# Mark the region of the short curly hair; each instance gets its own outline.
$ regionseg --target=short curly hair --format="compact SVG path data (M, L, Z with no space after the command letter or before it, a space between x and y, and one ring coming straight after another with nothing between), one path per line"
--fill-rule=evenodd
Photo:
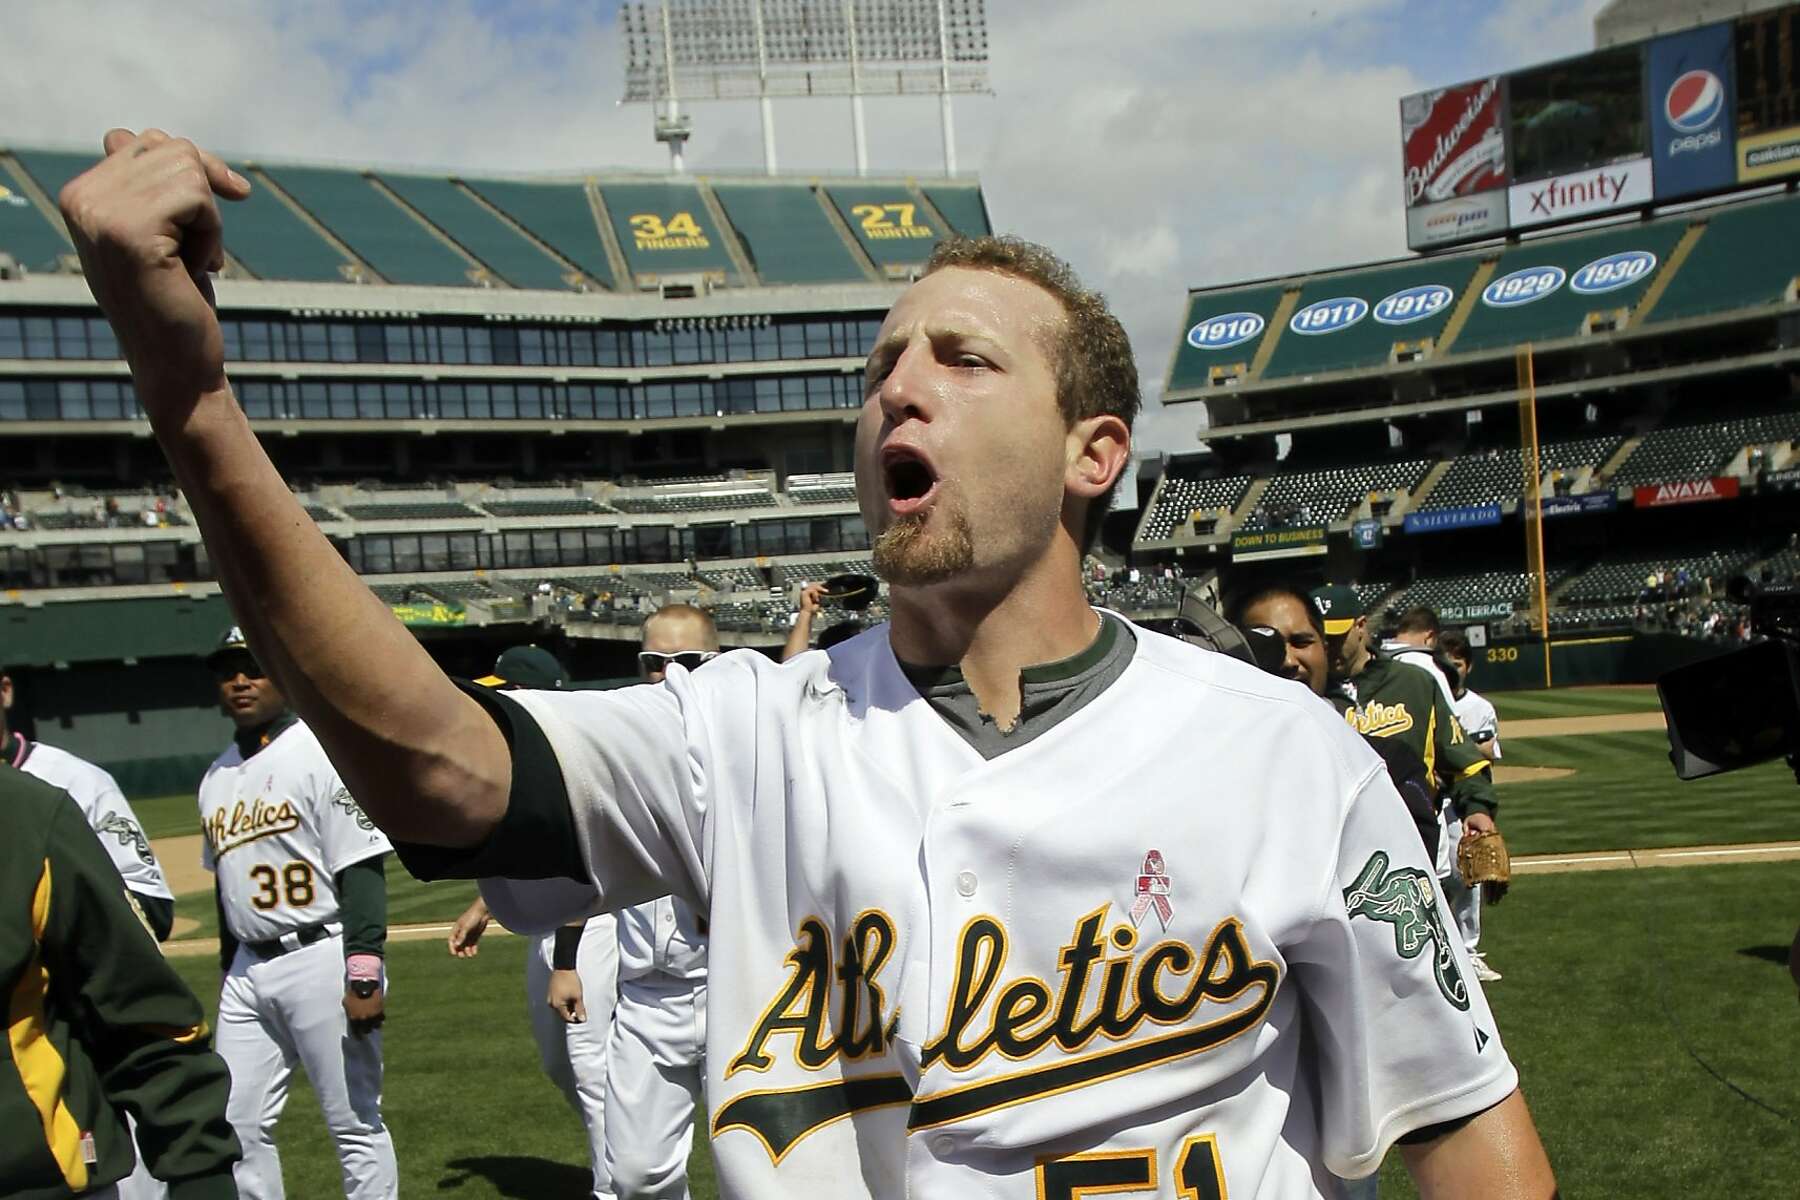
M1068 318L1056 345L1049 347L1054 363L1058 405L1067 424L1099 415L1115 415L1131 428L1142 404L1138 373L1128 336L1101 294L1084 287L1069 264L1041 245L1011 236L986 236L975 238L949 238L938 245L924 267L925 276L947 267L992 271L1032 282L1056 298ZM1097 539L1114 491L1125 476L1123 471L1108 492L1090 502L1082 537L1082 550L1090 549Z

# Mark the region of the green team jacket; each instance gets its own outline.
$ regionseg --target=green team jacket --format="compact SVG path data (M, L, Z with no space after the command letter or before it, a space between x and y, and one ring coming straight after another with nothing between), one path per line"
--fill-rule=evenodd
M201 1006L168 964L127 900L123 882L74 802L63 792L12 768L0 768L0 985L7 1002L8 1064L0 1073L0 1195L21 1200L68 1198L128 1175L136 1158L124 1113L138 1121L137 1137L151 1173L168 1181L173 1200L236 1198L231 1166L240 1156L239 1144L225 1115L229 1081L226 1065L212 1052Z
M1361 674L1339 687L1346 720L1356 730L1372 738L1399 737L1424 763L1439 793L1448 793L1461 816L1475 809L1493 815L1499 803L1492 784L1491 763L1461 729L1436 680L1428 671L1375 652Z

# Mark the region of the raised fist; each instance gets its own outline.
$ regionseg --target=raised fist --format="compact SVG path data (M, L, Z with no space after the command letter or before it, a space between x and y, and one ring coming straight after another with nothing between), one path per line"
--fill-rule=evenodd
M140 398L154 419L161 404L224 387L223 341L214 311L210 274L224 265L221 219L215 198L244 199L251 186L219 158L155 128L140 135L117 128L105 135L105 158L65 187L58 200L93 294L110 321L132 368Z

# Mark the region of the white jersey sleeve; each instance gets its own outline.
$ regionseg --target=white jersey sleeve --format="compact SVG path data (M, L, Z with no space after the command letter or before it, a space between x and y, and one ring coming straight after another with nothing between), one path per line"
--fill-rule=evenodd
M392 848L386 836L363 811L326 757L321 753L317 758L318 770L311 787L313 818L326 870L334 877L348 867L376 856L391 852Z
M54 746L34 742L20 769L70 793L99 839L131 892L172 901L173 897L153 850L133 811L114 778L102 768Z
M1367 776L1352 798L1343 825L1336 870L1325 891L1319 923L1293 955L1293 969L1306 1003L1310 1028L1315 1029L1321 1153L1325 1164L1339 1176L1359 1177L1374 1171L1399 1134L1476 1113L1501 1101L1517 1087L1517 1073L1501 1044L1495 1020L1470 968L1457 928L1402 804L1382 769Z
M1454 712L1457 719L1471 739L1479 744L1491 744L1493 751L1492 756L1496 761L1502 757L1497 729L1497 713L1492 703L1474 690L1465 690L1464 695L1455 703Z
M587 913L618 908L671 894L706 912L709 904L709 829L712 802L724 783L720 772L754 767L758 672L741 654L728 654L691 673L674 665L663 683L603 691L563 692L515 691L509 693L537 724L553 750L575 818L576 837L591 880L585 885L562 879L532 881L482 879L482 894L504 925L527 932L543 931Z

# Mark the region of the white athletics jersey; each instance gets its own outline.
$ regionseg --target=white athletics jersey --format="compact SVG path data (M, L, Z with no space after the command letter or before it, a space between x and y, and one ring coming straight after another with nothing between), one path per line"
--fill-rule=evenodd
M658 686L603 692L513 692L557 755L591 882L483 880L484 895L508 927L547 928L588 907L625 905L672 889L710 917L706 1092L722 1195L740 1198L970 1196L1007 1200L1113 1192L1274 1200L1337 1194L1327 1174L1368 1175L1399 1134L1490 1108L1518 1082L1407 814L1375 753L1305 687L1139 628L1126 671L1098 697L1034 740L985 762L905 680L882 627L780 666L753 652L734 652Z
M1493 759L1497 760L1502 757L1497 731L1497 713L1492 703L1475 691L1469 689L1455 702L1453 710L1458 722L1473 741L1479 744L1488 743L1493 747Z
M114 778L103 769L55 746L21 740L23 756L14 763L19 769L69 793L113 861L129 892L173 901L173 897L146 835Z
M659 976L669 981L701 983L706 979L707 941L700 919L690 904L671 895L619 910L617 917L619 953L619 981L626 982Z
M1383 652L1396 661L1408 664L1431 674L1436 681L1447 704L1454 710L1456 701L1448 679L1437 662L1434 654L1430 649L1399 641L1390 641L1382 645Z
M203 864L217 875L227 927L241 941L265 941L296 929L338 919L339 910L334 877L351 865L390 851L388 840L355 803L313 733L297 720L246 760L234 743L209 766L198 791L199 811L204 835Z

